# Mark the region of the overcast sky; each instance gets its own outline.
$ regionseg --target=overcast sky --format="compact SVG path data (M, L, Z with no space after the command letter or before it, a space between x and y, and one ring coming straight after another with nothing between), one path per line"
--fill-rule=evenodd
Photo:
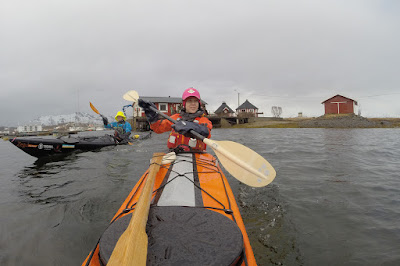
M0 0L0 125L22 124L41 115L72 113L78 111L91 113L89 100L104 114L112 115L129 103L121 98L126 91L135 90L144 96L169 96L180 97L184 89L193 86L199 90L212 112L224 101L233 109L237 108L238 92L241 104L246 98L267 116L271 116L271 106L282 106L284 117L296 116L300 110L306 117L323 115L323 101L338 93L360 102L361 114L368 117L400 116L400 1L337 0L327 1L284 1L246 1L222 0L180 1L76 0L20 1Z

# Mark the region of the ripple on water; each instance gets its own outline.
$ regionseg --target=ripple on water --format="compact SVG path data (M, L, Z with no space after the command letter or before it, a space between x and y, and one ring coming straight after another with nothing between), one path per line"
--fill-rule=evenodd
M303 265L303 260L298 247L296 237L297 232L287 213L285 208L280 198L278 185L271 185L267 187L254 189L243 185L239 188L239 193L237 197L238 201L246 227L257 260L260 265L270 264L275 265ZM258 242L253 242L255 238Z

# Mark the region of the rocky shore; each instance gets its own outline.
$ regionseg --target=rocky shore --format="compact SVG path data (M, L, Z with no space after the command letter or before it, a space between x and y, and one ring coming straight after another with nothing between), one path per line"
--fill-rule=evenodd
M322 116L311 120L303 121L299 122L299 127L304 128L372 128L379 127L379 123L370 120L364 117L355 115L346 115L340 116L336 115L334 116Z
M321 117L311 118L286 118L279 121L255 121L250 123L235 125L230 127L237 128L400 128L400 118L366 118L361 116L355 115L326 115Z

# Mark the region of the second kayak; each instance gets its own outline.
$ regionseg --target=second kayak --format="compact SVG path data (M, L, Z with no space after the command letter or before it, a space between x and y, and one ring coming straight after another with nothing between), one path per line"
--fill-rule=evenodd
M70 153L74 151L90 151L99 149L104 147L120 145L123 143L118 143L112 135L104 135L102 136L94 136L84 137L78 136L74 137L72 136L55 138L53 137L17 137L9 140L10 142L23 151L34 157L41 158ZM150 138L151 133L143 137L136 135L129 139L129 143L142 139ZM129 144L126 141L124 144Z

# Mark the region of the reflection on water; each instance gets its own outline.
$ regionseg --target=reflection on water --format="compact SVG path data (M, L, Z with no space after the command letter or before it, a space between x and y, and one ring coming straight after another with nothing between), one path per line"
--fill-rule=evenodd
M353 129L349 130L321 129L221 129L213 131L213 139L239 142L255 150L269 161L277 171L277 177L269 186L255 189L245 186L227 174L230 183L237 200L259 265L380 265L400 265L400 224L400 181L398 173L400 157L400 141L397 129ZM79 265L94 245L117 209L146 169L153 152L165 151L167 135L153 135L152 139L136 143L132 146L109 147L97 152L75 153L55 160L37 161L6 142L0 142L0 214L0 265Z
M71 193L69 187L74 183L75 177L68 174L72 169L79 170L75 164L78 157L74 154L67 155L69 156L41 159L36 160L33 165L24 167L16 176L21 179L19 189L20 196L35 203L44 204L55 204L73 201L73 198L81 194L83 191L76 191Z

